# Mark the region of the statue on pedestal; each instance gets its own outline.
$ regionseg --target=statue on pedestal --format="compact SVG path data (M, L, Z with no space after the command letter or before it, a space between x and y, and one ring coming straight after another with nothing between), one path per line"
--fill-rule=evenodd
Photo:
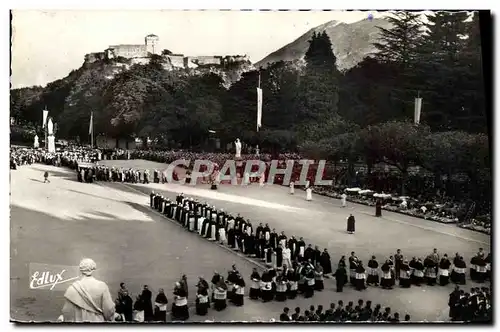
M54 131L53 133L54 126L52 120L52 118L49 118L47 126L48 134L48 136L47 149L49 153L55 153L55 142Z
M241 151L242 145L238 137L235 142L235 146L236 150L235 157L237 158L241 158Z
M36 135L35 134L34 141L34 147L35 149L39 148L39 137Z

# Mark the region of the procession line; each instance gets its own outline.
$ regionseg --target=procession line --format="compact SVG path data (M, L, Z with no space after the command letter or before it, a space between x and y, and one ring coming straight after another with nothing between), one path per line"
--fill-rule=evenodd
M383 217L383 219L414 227L441 234L450 236L471 242L474 242L490 246L491 244L487 242L466 237L460 235L454 234L447 232L434 229L434 228L421 225L418 225L404 221L396 219L391 218ZM143 192L135 188L123 183L119 183L143 195L148 195ZM373 217L373 215L367 212L361 211L357 212ZM224 248L233 252L231 249L225 247L221 245ZM250 260L246 256L242 255L245 259ZM235 252L235 254L239 255L239 253Z
M219 247L224 249L229 252L257 266L262 269L266 270L268 268L267 267L238 252L234 251L231 249L221 244L214 241L208 241L213 243ZM185 228L184 227L174 220L157 211L153 209L151 209L152 212L159 216L163 217L163 218L168 220L179 227ZM118 183L141 194L141 195L148 196L148 195L135 188L134 188L123 183ZM193 232L189 232L187 233L194 234Z
M450 236L464 240L478 243L490 246L491 244L487 242L466 237L460 235L438 230L431 227L424 226L422 225L418 225L404 221L396 219L384 217L382 217L382 219L395 222L402 224L411 226L430 231ZM373 214L367 212L359 211L357 212L373 217Z

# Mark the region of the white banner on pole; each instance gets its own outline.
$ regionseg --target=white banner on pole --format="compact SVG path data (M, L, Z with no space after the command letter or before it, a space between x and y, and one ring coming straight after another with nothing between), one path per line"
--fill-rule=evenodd
M47 124L48 110L43 110L43 121L42 125L44 129Z
M257 88L257 131L261 128L262 112L262 107L263 97L262 90L261 88Z
M89 125L89 135L92 135L93 133L93 112L91 112L91 115Z
M415 98L415 103L414 118L414 122L415 124L419 124L420 122L421 113L422 103L422 98Z

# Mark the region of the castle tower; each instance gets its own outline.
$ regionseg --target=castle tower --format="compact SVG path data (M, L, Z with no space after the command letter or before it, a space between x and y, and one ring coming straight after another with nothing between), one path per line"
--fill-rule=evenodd
M150 34L145 37L146 52L153 54L159 54L159 47L158 45L159 37L153 34Z

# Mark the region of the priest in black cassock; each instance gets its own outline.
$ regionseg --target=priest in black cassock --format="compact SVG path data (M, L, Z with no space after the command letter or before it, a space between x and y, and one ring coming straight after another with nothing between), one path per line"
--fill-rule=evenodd
M249 292L249 297L254 300L259 299L260 295L260 281L261 279L259 273L258 273L256 268L253 268L253 271L250 277L251 283L250 289Z
M270 229L268 224L266 223L265 227L263 227L263 231L265 238L266 241L270 241Z
M277 269L281 269L283 264L283 249L280 244L276 248L275 253L276 251L276 263Z
M216 235L217 231L216 226L217 228L216 219L218 219L214 216L215 212L212 212L212 216L211 216L210 220L206 234L206 238L207 238L212 241L216 239Z
M304 255L306 246L304 241L302 237L301 236L298 242L297 240L296 253L296 257L298 258L299 262L304 260Z
M355 231L355 219L353 215L351 213L350 215L347 219L347 231L349 234L353 234Z
M369 285L373 285L378 286L379 282L379 274L378 269L379 265L376 259L376 256L372 256L368 263L366 284Z
M314 249L313 249L311 244L310 243L306 249L305 248L304 255L304 259L305 261L309 261L313 262L314 258Z
M334 275L334 276L336 279L336 291L338 292L342 292L343 290L343 288L347 282L347 273L344 265L339 264L339 265Z
M150 207L153 208L154 208L154 204L153 203L155 195L154 191L152 191L150 195Z
M244 238L245 240L245 235L243 230L246 229L246 223L243 218L240 217L238 220L238 225L235 229L236 233L236 242L239 250L244 253L245 249Z
M321 255L321 251L320 251L318 246L315 246L313 258L312 262L314 266L315 266L320 263Z
M246 235L245 238L245 254L248 255L254 255L255 253L255 249L254 251L255 245L255 239L253 229L251 222L247 219L245 230Z
M260 222L256 229L255 235L257 239L260 239L263 234L264 230L263 224L261 223Z
M266 242L265 237L263 232L261 230L259 237L256 236L257 245L258 247L256 251L256 257L261 259L264 260L265 260L265 256L264 251L266 247Z
M382 215L382 204L381 200L377 200L376 205L376 217L381 217Z
M288 248L290 248L291 254L291 258L292 262L295 261L295 260L297 256L297 250L298 246L297 245L297 241L295 237L293 235L288 241Z
M319 260L320 264L322 267L324 276L326 276L332 273L333 272L332 270L331 259L329 254L326 248L325 248L323 252L324 253L321 253Z
M274 249L272 250L276 250L278 246L278 235L275 230L276 229L272 229L271 233L270 234L270 239L269 239L271 247ZM267 224L266 225L267 227Z

